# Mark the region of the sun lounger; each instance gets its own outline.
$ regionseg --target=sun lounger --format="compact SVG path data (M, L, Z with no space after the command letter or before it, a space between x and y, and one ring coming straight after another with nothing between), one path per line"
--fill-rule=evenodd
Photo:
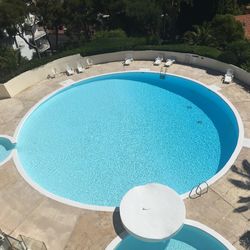
M162 63L163 59L163 58L159 56L155 59L154 64L156 66L158 66Z
M228 84L232 82L234 75L233 76L233 71L230 69L228 69L224 77L223 82Z
M86 68L90 68L93 64L93 60L89 58L87 58L86 61Z
M56 69L54 68L52 68L51 73L47 76L48 80L50 78L55 78L56 76Z
M74 74L74 70L70 67L67 65L66 68L66 73L69 77L69 75L73 75Z
M124 66L128 66L134 61L132 55L129 54L127 55L126 56L123 63Z
M175 59L166 59L165 65L163 66L170 67L175 61Z
M76 70L78 74L79 73L82 73L84 71L84 67L79 63L78 62Z
M128 66L130 65L133 60L133 58L128 58L124 60L123 65Z

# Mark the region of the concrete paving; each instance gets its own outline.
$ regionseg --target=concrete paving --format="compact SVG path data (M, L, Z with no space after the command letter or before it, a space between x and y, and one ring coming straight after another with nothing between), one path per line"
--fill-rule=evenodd
M104 249L117 234L122 231L117 219L117 213L90 211L65 205L44 196L34 189L20 176L12 160L0 167L0 229L14 236L21 234L44 242L49 250L61 250ZM236 209L248 204L239 201L241 197L249 197L250 193L246 186L250 178L242 165L243 160L250 160L250 149L243 148L234 164L238 167L230 170L221 178L210 187L208 193L196 199L186 199L187 217L205 224L218 232L233 244L238 249L244 249L240 244L239 239L241 235L250 229L250 208L240 212ZM13 98L0 101L0 134L13 135L18 124L27 111L42 98L62 86L58 83L70 79L76 80L108 72L123 71L143 68L147 68L160 72L160 66L153 66L152 62L135 61L129 67L124 67L121 62L115 62L99 65L95 65L84 72L69 77L62 75L50 80L44 80L22 92ZM212 72L205 69L195 68L185 65L175 64L169 68L168 72L192 78L209 85L218 86L223 94L235 105L241 115L244 125L246 137L250 137L250 94L248 89L242 85L235 83L224 85L221 80L222 76L216 72Z

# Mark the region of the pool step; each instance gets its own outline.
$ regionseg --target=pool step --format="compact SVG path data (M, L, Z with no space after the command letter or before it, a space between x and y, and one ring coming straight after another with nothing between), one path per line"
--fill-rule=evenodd
M160 79L165 79L167 71L167 68L165 67L161 67L160 72Z

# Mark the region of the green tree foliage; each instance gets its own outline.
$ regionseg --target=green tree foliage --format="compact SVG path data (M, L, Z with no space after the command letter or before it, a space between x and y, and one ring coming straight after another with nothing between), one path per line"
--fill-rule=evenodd
M60 26L68 19L65 16L65 10L63 4L64 1L58 0L35 0L37 1L32 1L32 6L33 14L35 14L39 19L43 25L46 31L47 29L51 29L55 30L56 38L56 50L58 47L58 38L59 30Z
M0 1L0 28L3 33L4 29L6 31L8 35L12 37L16 35L18 31L16 26L23 23L25 19L25 18L28 14L28 9L24 1L20 0L4 0Z
M227 63L229 63L237 65L249 71L250 69L250 42L246 40L241 40L233 42L229 44L228 44L224 52L220 55L219 59Z
M204 25L194 25L193 27L193 31L189 31L184 34L184 41L192 45L199 45L214 46L216 45L216 41L214 37L213 37L211 33L211 29L210 24L206 23L202 24Z
M16 70L20 64L20 55L18 51L16 51L9 47L3 46L1 46L0 49L0 78L4 77L6 75L10 74L11 72Z
M96 13L93 8L92 3L93 5L92 1L86 0L73 0L69 1L65 1L64 4L64 8L65 16L67 17L65 21L65 24L67 28L67 32L70 36L73 39L82 40L86 39L88 40L92 37L92 32L97 21L96 19L97 17Z
M235 14L239 13L239 6L237 0L217 0L217 8L216 13L219 14Z
M37 44L36 43L34 38L34 34L29 26L25 24L25 20L29 19L29 15L31 10L30 5L30 1L14 0L2 0L0 3L0 29L3 29L2 30L1 34L4 30L8 37L15 39L15 35L21 37L24 41L26 43L32 48L36 50L38 57L40 57ZM27 39L25 35L27 33L25 32L30 32L32 36L32 38L31 39ZM36 19L32 20L29 20L34 24L36 21Z
M235 20L235 18L231 15L218 15L212 20L211 25L211 34L213 35L217 42L218 46L222 47L223 48L229 43L231 43L238 40L243 40L244 38L244 31L243 27L241 23Z
M129 32L131 34L136 35L134 34L147 35L157 35L159 34L160 22L161 11L159 7L156 2L157 1L147 0L142 1L140 0L125 0L125 11L128 22L128 26L126 28Z

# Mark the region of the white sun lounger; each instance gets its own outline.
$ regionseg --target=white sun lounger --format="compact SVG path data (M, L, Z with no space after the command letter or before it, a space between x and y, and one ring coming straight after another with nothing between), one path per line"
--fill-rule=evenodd
M49 74L47 78L55 78L56 76L56 70L57 69L53 68L52 67L51 74Z
M84 71L84 67L79 63L78 62L76 70L78 74L79 73L82 73Z
M175 59L166 59L165 65L163 66L170 67L175 61Z
M90 68L93 64L93 60L91 58L87 58L86 61L86 68Z
M234 75L233 76L233 71L230 69L228 69L224 77L224 83L228 83L227 84L232 82Z
M69 75L73 75L74 74L74 70L70 67L69 66L68 64L66 67L66 73L69 77Z
M125 58L124 63L123 61L123 65L128 66L130 65L133 60L132 56L131 58Z
M162 63L163 59L163 58L159 56L155 59L154 64L156 66L158 66Z

